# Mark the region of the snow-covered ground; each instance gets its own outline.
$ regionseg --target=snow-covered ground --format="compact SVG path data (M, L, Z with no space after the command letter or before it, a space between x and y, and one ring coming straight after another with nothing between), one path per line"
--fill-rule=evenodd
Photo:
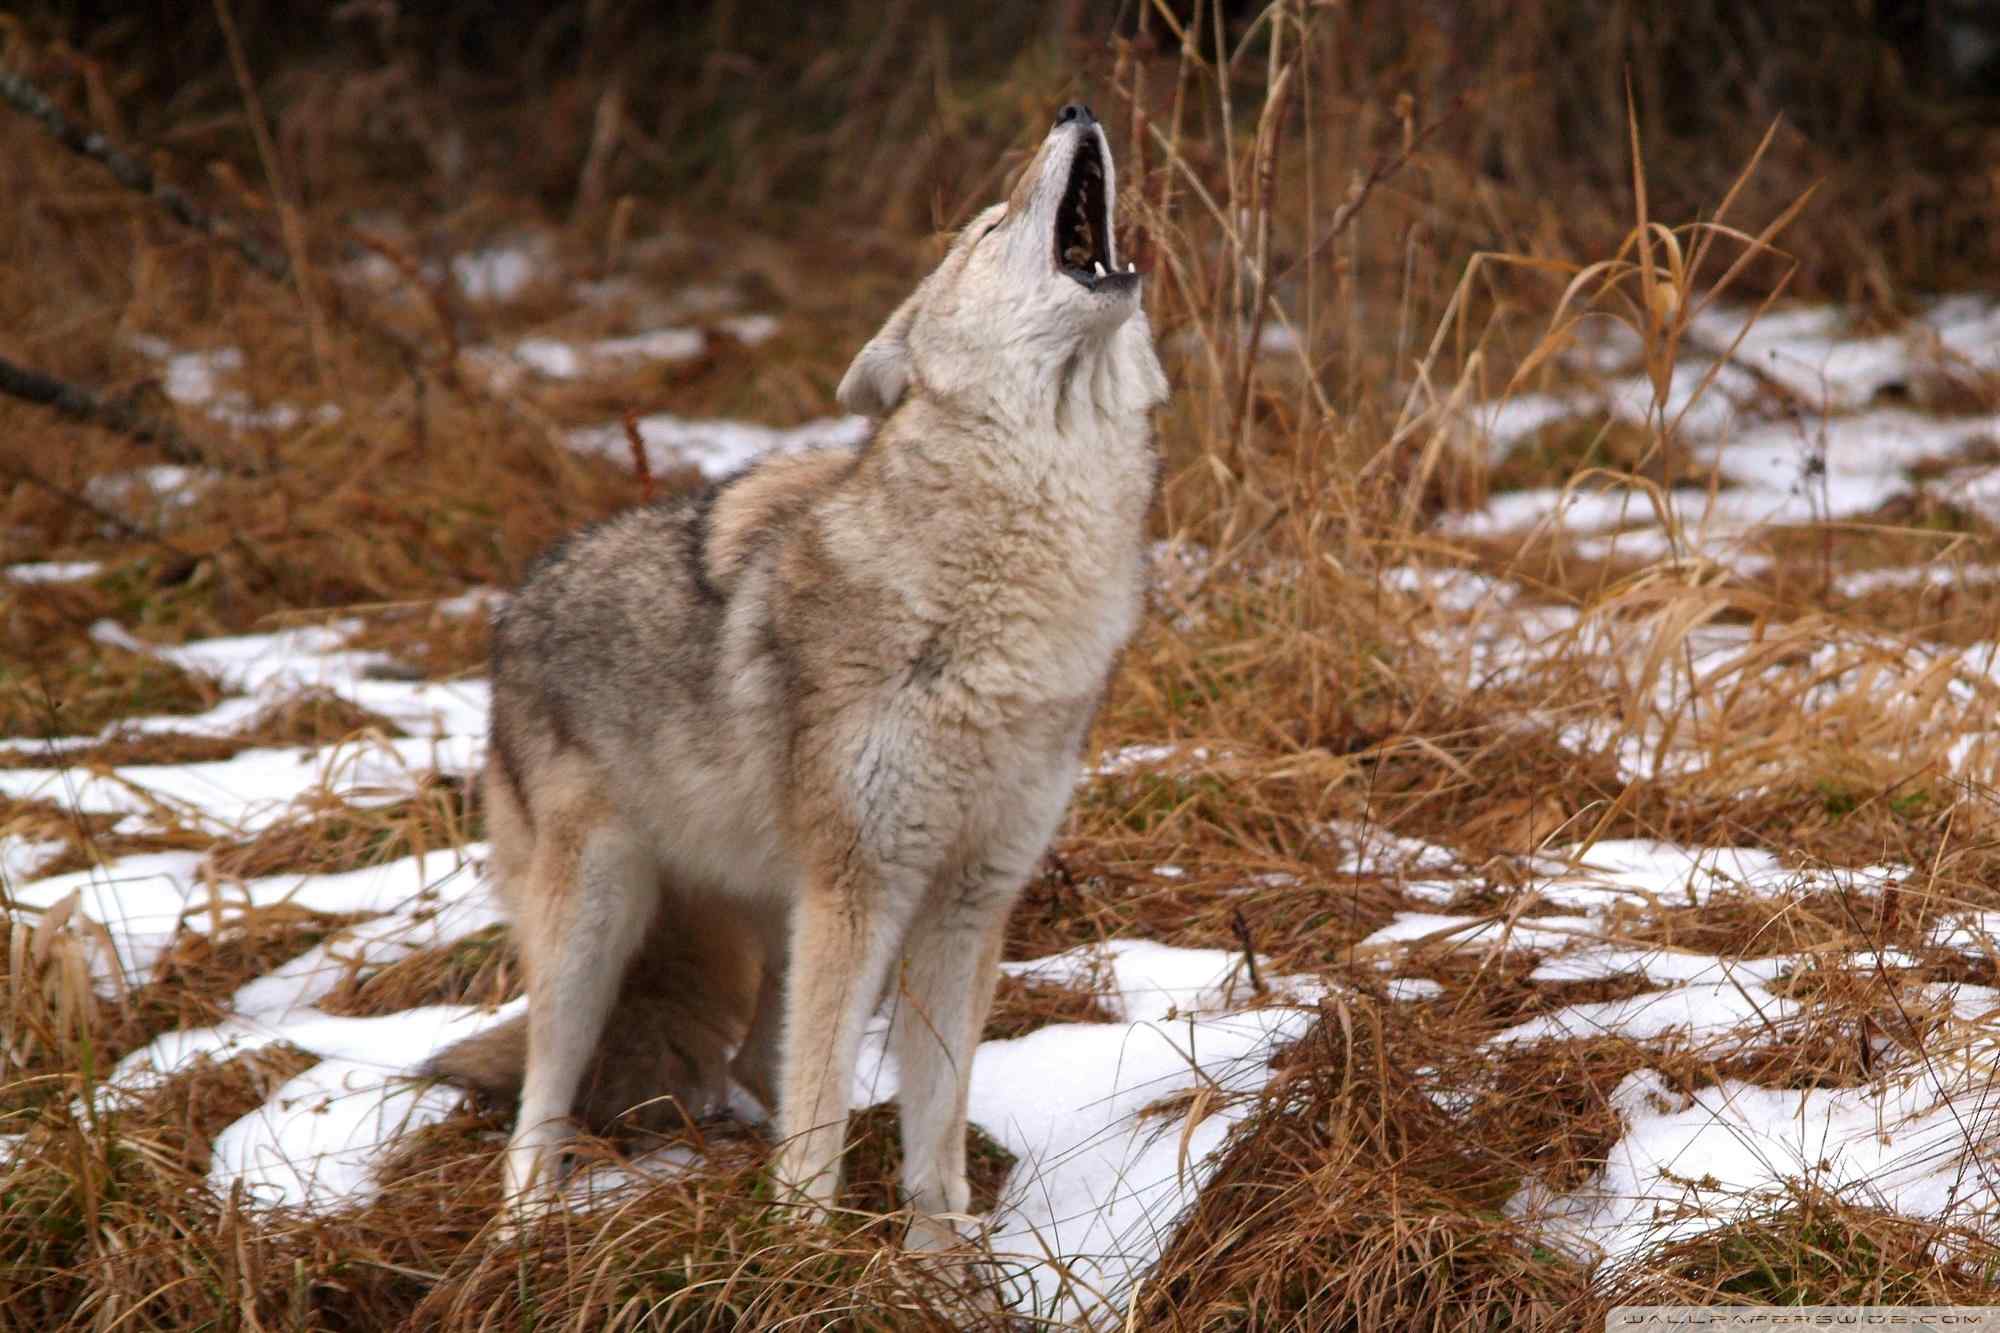
M226 930L244 914L282 904L358 919L238 990L220 1026L168 1033L124 1058L101 1087L102 1111L202 1059L229 1059L281 1042L318 1060L214 1138L212 1183L272 1204L337 1210L369 1198L388 1143L454 1112L460 1095L413 1077L431 1052L510 1013L438 1005L360 1019L315 1007L341 980L462 939L500 920L479 845L448 849L348 874L221 879L200 852L151 852L72 874L39 875L56 845L0 836L8 913L31 918L70 901L96 943L99 986L143 987L179 933ZM978 1050L971 1118L1018 1159L992 1223L995 1251L1018 1258L1017 1303L1053 1316L1117 1310L1199 1190L1247 1100L1222 1095L1198 1124L1146 1111L1201 1088L1246 1095L1263 1085L1273 1048L1305 1032L1325 983L1277 977L1272 996L1250 1004L1239 956L1136 940L1007 966L1015 974L1097 991L1108 1022L1058 1023ZM1722 570L1751 570L1758 525L1867 513L1922 483L1975 512L2000 515L2000 476L1971 463L1919 484L1908 471L2000 435L2000 417L1936 417L1884 402L1937 369L2000 370L2000 304L1952 299L1895 336L1848 337L1834 311L1780 312L1755 325L1697 398L1707 367L1693 354L1675 377L1666 410L1697 457L1715 461L1730 488L1673 493L1671 526L1631 492L1515 491L1442 523L1456 534L1516 533L1548 524L1601 544L1598 553L1708 560ZM1851 1089L1770 1089L1733 1079L1681 1098L1651 1069L1632 1074L1613 1097L1625 1131L1593 1181L1561 1192L1530 1182L1508 1206L1574 1253L1622 1263L1652 1242L1762 1204L1788 1180L1808 1178L1902 1212L1994 1222L2000 1211L1987 1159L2000 1133L1988 1091L2000 1029L2000 991L1962 985L1904 989L1902 1001L1936 1016L1938 1039L1922 1053L1878 1038L1873 1078ZM1621 940L1616 914L1732 891L1780 900L1833 888L1871 895L1913 873L1904 866L1802 871L1761 850L1624 842L1547 849L1526 861L1529 915L1446 911L1479 877L1455 850L1357 824L1325 828L1350 875L1389 877L1413 906L1353 950L1380 967L1393 1002L1428 1003L1443 991L1417 964L1441 951L1531 953L1537 982L1641 978L1641 994L1555 1009L1490 1037L1498 1047L1612 1036L1646 1047L1744 1052L1791 1039L1819 1015L1786 984L1803 973L1860 973L1890 984L1912 961L1893 954L1721 958ZM1696 773L1716 752L1702 713L1710 696L1752 677L1792 689L1801 710L1866 693L1882 710L1908 709L1911 747L1939 746L1958 777L1992 783L2000 749L1990 723L1999 680L1991 646L1971 650L1845 633L1773 662L1755 625L1701 624L1661 661L1644 615L1600 616L1535 601L1520 584L1450 568L1409 565L1384 572L1383 582L1436 608L1426 628L1467 687L1532 677L1551 655L1599 664L1602 688L1628 690L1642 706L1559 725L1575 749L1610 755L1626 778ZM316 747L252 748L220 761L81 769L68 758L104 736L0 740L36 766L0 769L0 794L116 817L127 834L183 828L239 837L308 817L329 798L355 806L403 800L436 775L466 776L481 764L489 699L484 683L398 680L385 655L346 648L356 622L152 648L108 621L94 631L103 643L152 654L217 681L225 697L202 715L124 719L108 732L227 736L304 689L327 689L393 723L402 734ZM1541 425L1586 412L1644 419L1651 387L1629 371L1634 350L1609 333L1578 355L1591 387L1477 405L1465 417L1497 459ZM839 417L791 429L654 416L637 424L654 469L690 461L714 476L776 450L856 442L867 423ZM617 339L529 338L475 357L493 376L568 378L701 353L700 329L663 326ZM143 344L174 397L233 427L297 427L324 409L247 402L228 387L241 355ZM501 300L538 280L533 256L507 248L461 257L454 274L469 300ZM1209 751L1157 746L1098 756L1086 784L1210 763ZM2000 915L1966 912L1941 928L1932 946L1990 959L2000 953ZM689 1168L683 1148L579 1185L579 1202L615 1194L618 1179ZM889 1097L896 1080L877 1025L857 1084L860 1101ZM97 577L95 565L39 562L0 571L18 587ZM1917 566L1846 575L1851 586L1918 587L1958 575ZM164 504L203 478L158 469L126 480ZM622 425L574 431L575 448L629 458ZM1742 317L1718 312L1696 321L1701 346L1727 348ZM499 594L477 594L442 610L481 615ZM772 327L738 316L730 336L754 342Z
M2000 301L1960 296L1934 302L1894 335L1855 335L1832 308L1778 309L1747 325L1748 311L1713 306L1695 315L1663 397L1637 368L1639 344L1624 326L1590 318L1568 355L1574 387L1473 403L1454 413L1467 445L1496 465L1555 422L1669 422L1700 475L1662 494L1591 478L1571 486L1499 490L1480 508L1443 515L1440 530L1468 539L1560 534L1576 557L1672 567L1680 584L1721 589L1732 576L1758 577L1773 565L1766 536L1774 526L1847 521L1919 501L1947 505L1982 521L2000 521L2000 466L1990 460L2000 437L2000 413L1923 410L1927 384L2000 382ZM1558 725L1576 750L1612 757L1623 779L1726 771L1744 792L1760 786L1755 735L1721 703L1753 681L1763 696L1789 695L1802 717L1857 699L1898 725L1884 753L1911 769L1939 761L1952 777L1989 785L2000 779L2000 733L1994 729L2000 662L1994 643L1937 644L1831 625L1782 650L1783 623L1729 623L1719 591L1706 616L1685 620L1689 601L1648 601L1644 589L1584 609L1532 596L1525 584L1461 569L1412 565L1386 570L1387 581L1444 612L1423 628L1461 685L1532 684L1550 662L1589 668L1594 686L1621 697L1621 707ZM1993 571L1967 562L1941 533L1935 563L1842 569L1845 533L1829 539L1826 589L1837 597L1986 587Z
M1962 297L1937 301L1895 336L1854 336L1836 310L1819 306L1768 313L1745 328L1749 311L1713 306L1695 315L1666 391L1657 401L1652 380L1634 369L1640 349L1624 325L1587 320L1587 359L1599 373L1594 386L1561 393L1529 393L1473 404L1463 412L1464 423L1498 462L1540 428L1572 417L1673 423L1698 464L1715 464L1728 487L1713 496L1694 484L1670 492L1671 530L1643 494L1622 489L1533 489L1498 493L1486 507L1446 519L1446 530L1471 535L1524 531L1543 525L1604 535L1600 553L1644 557L1699 555L1727 566L1744 559L1743 540L1757 526L1844 518L1869 512L1914 488L1908 470L1919 462L1948 464L1973 443L2000 437L2000 414L1938 415L1906 406L1932 378L2000 374L2000 302ZM1990 518L2000 514L2000 474L1969 461L1930 484L1935 494Z
M1856 1087L1766 1088L1734 1078L1681 1097L1651 1068L1628 1075L1611 1098L1625 1128L1603 1167L1584 1186L1556 1192L1531 1179L1506 1206L1509 1213L1540 1225L1553 1246L1615 1268L1651 1246L1783 1203L1789 1182L1805 1181L1888 1210L1952 1220L1992 1234L2000 1230L2000 1102L1992 1074L2000 1051L2000 989L1967 983L1899 984L1919 961L1891 950L1731 958L1622 941L1607 912L1646 904L1699 905L1717 891L1748 892L1780 904L1835 890L1869 895L1915 874L1906 868L1789 870L1767 851L1606 840L1586 849L1552 849L1541 857L1547 874L1527 887L1546 906L1586 909L1580 914L1507 918L1408 912L1361 942L1356 953L1390 970L1440 950L1534 953L1534 981L1575 982L1620 977L1641 978L1649 989L1623 999L1572 1003L1491 1035L1488 1046L1609 1038L1654 1050L1689 1050L1717 1060L1786 1049L1816 1023L1844 1021L1786 993L1794 978L1847 974L1881 981L1903 1014L1935 1019L1938 1027L1919 1045L1873 1035L1874 1075ZM1933 934L1932 945L1981 960L2000 956L2000 913L1964 915ZM1464 1093L1440 1098L1449 1110Z

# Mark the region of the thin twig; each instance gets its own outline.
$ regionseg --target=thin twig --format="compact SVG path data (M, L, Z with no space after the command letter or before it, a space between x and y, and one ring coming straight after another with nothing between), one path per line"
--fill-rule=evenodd
M176 221L193 230L229 246L254 268L281 284L291 280L290 266L282 256L230 223L200 208L179 189L158 179L149 167L111 142L105 135L85 128L70 120L50 99L24 77L12 71L0 70L0 96L17 110L39 122L54 139L73 152L100 164L121 184L152 199Z
M330 379L332 362L330 344L321 311L308 279L310 268L303 225L281 170L280 158L250 72L240 36L228 0L215 0L213 7L221 29L257 151L265 173L292 272L292 284L304 310L308 333L322 381Z
M1250 925L1240 907L1232 912L1232 927L1243 950L1253 994L1261 996L1267 992L1260 974Z
M1256 246L1253 305L1246 344L1242 352L1239 378L1228 443L1231 463L1240 465L1242 450L1241 436L1248 414L1257 355L1267 314L1266 294L1271 290L1269 231L1275 186L1276 162L1284 116L1297 59L1305 47L1301 37L1298 50L1274 78L1267 99L1251 181L1255 193ZM1273 28L1273 57L1275 61L1277 42L1283 28Z
M640 486L641 504L651 504L655 497L655 486L648 455L634 412L628 409L622 416L622 424Z
M126 537L160 547L179 558L192 562L195 557L153 530L101 506L80 493L54 483L32 471L0 460L0 477L41 489L64 504L77 509L116 529Z
M1289 277L1300 265L1317 256L1334 242L1351 224L1375 189L1406 166L1428 139L1453 119L1470 104L1470 94L1460 94L1440 117L1408 137L1402 150L1393 157L1377 159L1367 174L1360 179L1339 207L1327 229L1313 245L1280 276L1280 282Z
M172 423L147 415L125 402L0 358L0 393L53 409L64 415L158 447L165 456L177 463L212 465L217 452L193 442Z
M93 501L86 495L55 483L26 468L0 461L0 477L40 489L66 505L87 514L112 527L128 538L159 547L191 567L200 558L170 541L156 530L133 521ZM267 587L275 589L282 586L279 575L240 534L231 534L228 544L259 577Z

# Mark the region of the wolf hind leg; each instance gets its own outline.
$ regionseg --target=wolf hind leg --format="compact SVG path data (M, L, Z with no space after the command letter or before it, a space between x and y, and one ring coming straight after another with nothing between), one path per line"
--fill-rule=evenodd
M620 827L605 806L594 800L562 821L544 817L520 898L534 917L518 925L529 998L526 1067L518 1122L507 1151L505 1181L506 1198L518 1205L551 1194L556 1175L552 1156L571 1135L570 1116L585 1072L595 1052L629 966L644 942L658 899L655 868L641 846Z

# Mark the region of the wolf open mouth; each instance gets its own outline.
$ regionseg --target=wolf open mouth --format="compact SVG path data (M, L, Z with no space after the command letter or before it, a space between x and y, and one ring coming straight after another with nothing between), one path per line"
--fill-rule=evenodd
M1084 133L1073 157L1066 187L1056 213L1054 243L1056 268L1092 291L1115 279L1133 279L1137 276L1129 270L1121 272L1116 265L1102 139L1097 132Z

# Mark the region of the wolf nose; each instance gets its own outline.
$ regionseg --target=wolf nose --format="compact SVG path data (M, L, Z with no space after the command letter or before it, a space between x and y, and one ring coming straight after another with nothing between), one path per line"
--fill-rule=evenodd
M1061 107L1056 118L1056 126L1060 127L1075 122L1080 122L1086 128L1097 125L1098 121L1088 106L1081 103L1068 103Z

